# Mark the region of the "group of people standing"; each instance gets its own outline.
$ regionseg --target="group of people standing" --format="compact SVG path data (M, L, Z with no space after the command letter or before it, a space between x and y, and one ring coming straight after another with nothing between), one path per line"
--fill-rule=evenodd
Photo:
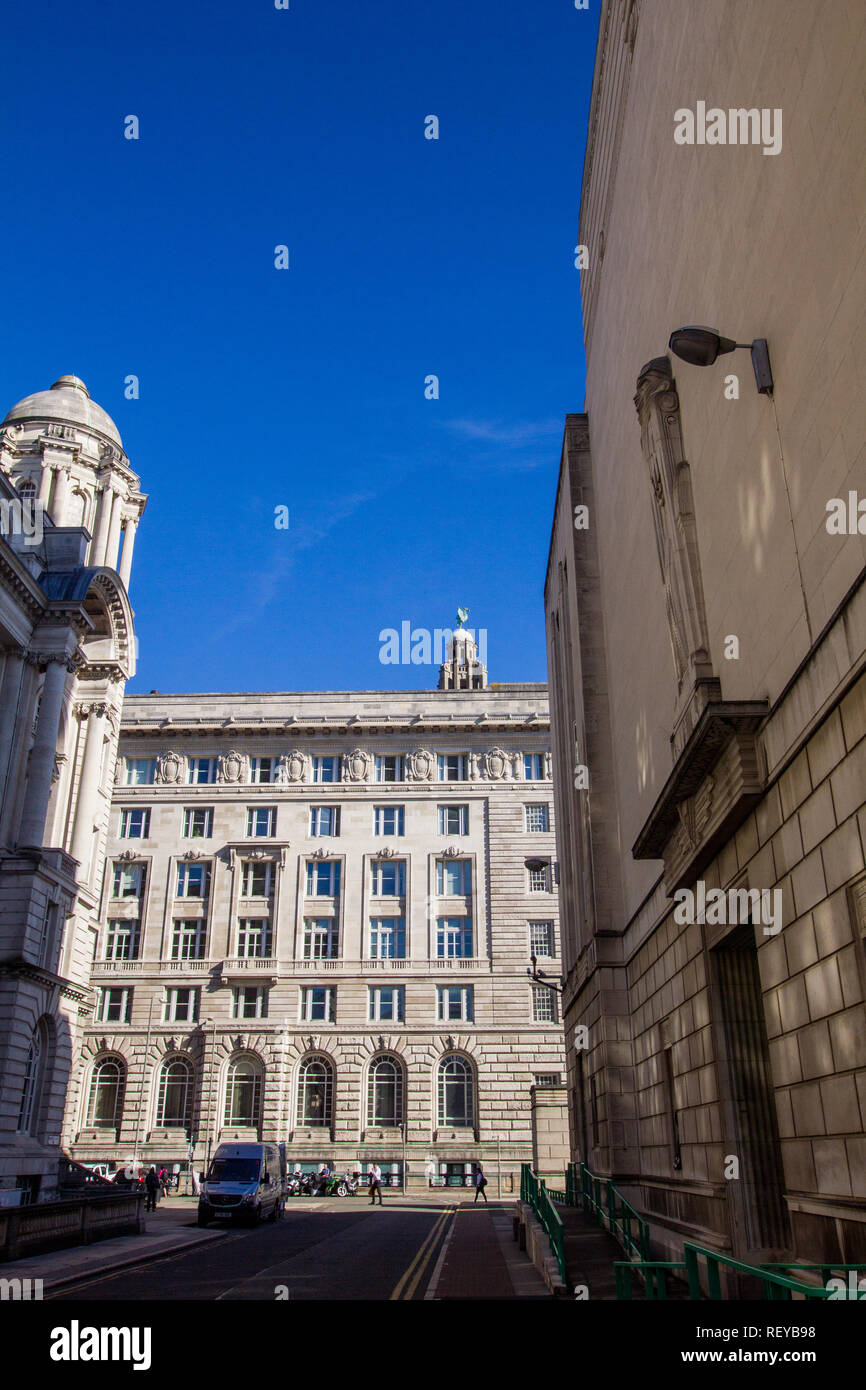
M160 1196L168 1196L171 1184L171 1178L167 1170L163 1167L157 1172L155 1165L151 1165L144 1177L144 1182L146 1195L145 1212L155 1211Z

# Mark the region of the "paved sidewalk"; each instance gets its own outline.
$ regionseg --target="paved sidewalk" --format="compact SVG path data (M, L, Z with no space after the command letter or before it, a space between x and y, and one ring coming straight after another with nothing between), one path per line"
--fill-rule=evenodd
M425 1299L469 1299L510 1300L518 1298L552 1298L551 1294L540 1274L513 1240L512 1224L513 1204L490 1202L487 1207L466 1202L456 1213L453 1227Z
M170 1198L145 1217L146 1229L144 1233L106 1239L86 1246L75 1246L14 1261L0 1267L6 1277L42 1279L45 1291L59 1290L67 1284L77 1282L91 1273L97 1276L215 1240L223 1238L231 1227L199 1229L195 1223L196 1201Z

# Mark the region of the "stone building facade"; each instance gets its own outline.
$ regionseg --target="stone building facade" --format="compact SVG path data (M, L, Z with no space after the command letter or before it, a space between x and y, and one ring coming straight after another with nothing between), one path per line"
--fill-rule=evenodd
M860 138L866 119L859 75L866 17L858 4L694 4L686 0L607 0L602 9L582 195L580 241L589 251L582 287L587 363L586 413L567 417L545 588L563 942L564 1012L575 1155L616 1182L650 1221L656 1249L673 1258L688 1238L747 1259L862 1260L866 1254L866 513L863 394L856 380L866 301ZM780 112L782 149L767 157L756 144L677 144L676 113L713 105ZM707 323L739 342L767 339L774 384L768 393L742 351L702 369L664 350L677 328Z
M136 667L132 616L127 593L135 529L146 502L113 423L76 377L63 377L50 388L20 401L0 424L0 730L0 1204L33 1202L56 1195L65 1096L71 1063L92 998L89 975L94 943L123 686Z
M231 1138L286 1141L290 1165L359 1168L378 1160L387 1176L412 1186L463 1181L478 1161L505 1192L515 1190L521 1161L532 1161L533 1088L559 1084L565 1066L556 994L526 978L531 951L556 979L560 974L547 693L542 684L489 684L469 633L457 630L438 691L406 691L129 696L124 707L91 981L100 997L86 1028L67 1108L65 1144L81 1161L204 1163L219 1141Z

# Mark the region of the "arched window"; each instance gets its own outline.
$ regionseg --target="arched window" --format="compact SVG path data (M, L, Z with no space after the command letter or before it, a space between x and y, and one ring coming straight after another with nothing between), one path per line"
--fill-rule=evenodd
M92 1070L87 1113L87 1124L92 1127L118 1129L120 1124L122 1115L126 1073L125 1065L119 1058L109 1057L97 1061Z
M262 1095L262 1066L255 1060L248 1057L241 1057L230 1062L227 1074L224 1122L226 1126L242 1126L258 1128L261 1121Z
M368 1074L368 1086L367 1123L371 1126L379 1125L398 1128L403 1122L403 1074L401 1065L390 1057L378 1057L371 1062Z
M36 483L32 480L27 480L18 486L18 495L21 500L31 500L35 499L37 492Z
M191 1124L191 1116L193 1092L193 1070L191 1065L186 1059L175 1057L164 1062L160 1072L156 1121L157 1127L176 1128L189 1132Z
M319 1055L305 1059L301 1065L299 1073L297 1119L298 1125L328 1127L332 1124L333 1093L333 1069L329 1060Z
M17 1131L30 1134L36 1115L37 1103L40 1087L43 1056L43 1041L39 1024L36 1025L30 1042L25 1069L24 1082L18 1116Z
M466 1059L457 1055L451 1055L443 1058L439 1065L438 1080L438 1123L442 1125L474 1127L474 1104L472 1067Z

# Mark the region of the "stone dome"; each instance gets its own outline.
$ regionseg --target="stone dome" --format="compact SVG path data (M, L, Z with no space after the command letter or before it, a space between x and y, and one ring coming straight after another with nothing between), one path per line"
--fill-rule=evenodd
M122 449L123 445L117 427L106 411L91 399L85 383L73 375L63 375L48 390L40 391L21 400L9 411L1 423L5 425L34 421L54 421L88 429L104 436Z

